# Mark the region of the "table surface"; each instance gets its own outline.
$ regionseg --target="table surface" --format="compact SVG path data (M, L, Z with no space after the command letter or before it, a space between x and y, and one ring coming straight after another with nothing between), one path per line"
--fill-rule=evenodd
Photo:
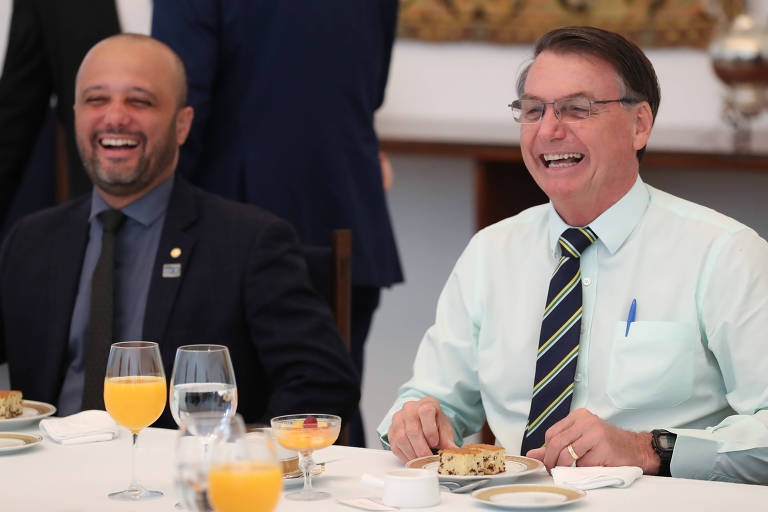
M83 511L135 511L139 512L172 511L178 499L173 486L173 472L176 431L149 428L139 436L136 464L139 481L149 488L164 491L165 497L138 503L117 502L106 498L107 493L125 488L130 478L130 435L125 429L115 441L78 445L62 446L45 438L39 445L17 452L0 454L0 508L3 512L34 511L78 512ZM759 486L643 476L627 489L606 488L589 491L583 500L558 509L570 511L644 511L650 510L709 511L768 511L768 486ZM328 461L325 472L313 480L314 487L330 492L335 498L380 497L381 490L365 486L360 480L361 473L379 474L404 466L389 451L333 446L316 452L315 461ZM282 498L275 512L351 511L357 510L336 502L333 498L310 503L290 501ZM427 509L436 511L499 510L474 500L471 496L442 492L440 505ZM528 483L551 484L552 478L544 472L504 483ZM36 424L16 431L31 433L38 432Z

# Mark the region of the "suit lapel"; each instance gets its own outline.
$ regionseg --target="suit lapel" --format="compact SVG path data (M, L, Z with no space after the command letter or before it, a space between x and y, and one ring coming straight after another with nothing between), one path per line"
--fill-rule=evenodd
M50 324L50 340L54 341L50 349L55 352L48 354L53 358L59 358L62 362L62 371L66 371L67 361L66 353L69 340L69 334L73 310L80 279L81 269L89 234L88 215L90 208L90 194L71 210L67 212L67 216L51 237L51 243L52 253L55 257L50 258L52 273L51 279L52 287L51 295L54 299L53 315ZM63 378L63 373L59 376Z
M196 231L193 227L197 216L197 206L191 186L177 174L171 196L152 272L152 278L146 307L143 330L144 340L159 341L164 337L169 318L173 308L179 288L185 276L188 263L197 238ZM180 270L179 276L173 276L175 270Z

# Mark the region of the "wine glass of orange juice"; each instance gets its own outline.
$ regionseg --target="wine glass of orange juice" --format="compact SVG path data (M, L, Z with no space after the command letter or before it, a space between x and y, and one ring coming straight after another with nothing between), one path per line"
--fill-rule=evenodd
M276 507L282 487L282 472L278 461L274 444L268 431L261 431L258 436L250 435L246 437L246 430L241 416L235 415L230 421L222 436L218 437L211 445L211 463L208 474L208 497L210 504L216 512L270 512Z
M324 448L333 444L338 437L341 425L341 420L339 416L324 414L296 414L276 417L271 420L273 434L280 445L288 449L299 451L299 466L304 474L304 488L300 491L287 494L286 499L305 501L310 501L328 498L330 493L312 490L312 470L315 465L312 455L314 450Z
M162 496L163 492L148 490L137 481L135 474L135 461L136 443L139 432L157 420L164 410L166 402L166 380L159 350L157 343L142 341L132 341L111 344L104 385L104 398L106 409L117 423L129 429L132 434L131 481L127 489L109 494L109 498L124 500L140 500Z

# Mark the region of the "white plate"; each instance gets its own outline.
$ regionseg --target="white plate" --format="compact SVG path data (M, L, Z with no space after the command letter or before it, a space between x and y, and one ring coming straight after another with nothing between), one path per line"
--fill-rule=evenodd
M35 445L42 441L42 436L38 435L18 433L0 433L0 453L4 453L13 452L25 449Z
M469 476L449 475L439 475L439 480L446 481L467 482L480 479L492 479L490 480L516 478L520 476L540 471L544 467L542 462L531 458L519 456L514 456L506 455L505 472L493 475L473 475ZM439 461L439 455L434 455L415 459L406 463L406 467L411 468L421 468L431 470L438 471Z
M475 491L471 494L472 498L483 503L501 508L512 509L550 508L568 505L585 497L586 493L580 490L561 486L539 485L519 485L505 485L486 488Z
M22 415L12 418L0 418L0 429L17 428L24 425L41 419L50 416L56 412L56 408L52 405L47 403L28 400L23 400L22 403L23 410Z
M284 488L294 487L298 485L303 485L303 474L300 469L289 474L284 474L282 478ZM312 481L314 482L315 479L324 472L325 465L318 465L313 468L312 473Z

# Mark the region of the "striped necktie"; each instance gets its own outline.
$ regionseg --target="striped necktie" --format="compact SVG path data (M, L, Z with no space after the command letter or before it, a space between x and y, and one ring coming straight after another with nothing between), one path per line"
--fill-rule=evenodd
M520 454L525 455L528 450L540 447L544 444L545 431L569 413L574 384L574 378L578 355L582 312L582 294L580 264L579 260L580 254L597 239L597 235L588 227L584 228L570 228L563 232L559 240L562 254L551 280L542 322L531 406Z

